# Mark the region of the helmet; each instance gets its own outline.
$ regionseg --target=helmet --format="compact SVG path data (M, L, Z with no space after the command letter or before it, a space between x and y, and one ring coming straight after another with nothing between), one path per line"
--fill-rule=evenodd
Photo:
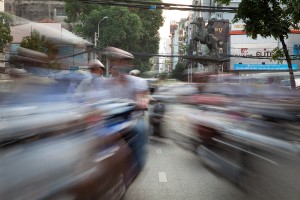
M105 67L98 59L94 59L96 60L91 61L89 65L90 68L101 68L105 69Z
M133 70L128 73L131 75L132 75L136 76L140 74L140 71L138 70Z

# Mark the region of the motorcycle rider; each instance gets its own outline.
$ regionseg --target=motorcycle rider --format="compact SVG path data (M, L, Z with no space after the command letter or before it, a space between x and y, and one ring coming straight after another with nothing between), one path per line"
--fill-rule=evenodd
M89 67L91 75L90 77L85 79L80 83L75 92L76 97L89 99L90 98L101 98L105 92L103 85L104 85L104 79L103 75L105 70L105 66L97 59L94 59L89 65Z
M146 142L147 135L145 130L144 117L142 110L147 109L147 103L148 87L147 83L144 79L137 77L129 75L129 72L131 67L123 64L114 63L111 67L113 70L113 77L107 80L106 84L108 89L109 87L110 98L128 99L133 100L136 104L139 111L134 114L139 116L137 122L136 126L133 128L132 132L134 139L129 141L129 146L131 147L137 166L137 171L141 170L144 164L144 156L143 158L144 150L144 146Z

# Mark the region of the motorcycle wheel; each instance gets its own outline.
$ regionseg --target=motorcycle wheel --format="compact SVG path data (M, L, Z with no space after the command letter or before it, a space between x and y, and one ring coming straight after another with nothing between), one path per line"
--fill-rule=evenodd
M163 137L163 135L161 131L161 125L159 124L154 123L156 124L151 124L151 128L150 126L151 130L151 132L150 132L152 136L159 137Z

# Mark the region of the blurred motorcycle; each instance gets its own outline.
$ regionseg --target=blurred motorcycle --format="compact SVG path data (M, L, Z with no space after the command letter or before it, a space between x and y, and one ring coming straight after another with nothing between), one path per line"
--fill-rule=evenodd
M50 103L30 104L4 106L0 108L2 116L0 123L0 156L1 182L0 193L1 199L7 200L20 199L28 200L39 199L121 199L126 190L140 171L137 170L134 155L135 150L130 148L129 142L135 138L131 131L134 126L135 121L131 114L136 108L130 104L115 102L102 102L95 105L82 105L70 102L54 102Z
M151 134L152 136L163 137L163 133L161 129L161 125L162 125L164 119L165 109L165 104L161 102L157 101L158 102L154 102L154 104L150 110L149 115L149 119Z
M251 114L250 108L242 107L231 108L220 106L202 104L197 107L194 112L190 112L186 115L187 121L191 122L194 128L195 132L194 136L185 140L186 145L181 145L190 150L198 156L204 165L213 172L225 178L242 190L247 192L264 188L272 188L272 190L282 184L284 185L278 191L283 190L282 192L288 188L291 190L290 195L294 196L299 194L291 180L298 176L295 172L300 169L299 125L294 114L295 112L295 106L293 112L289 112L282 107L280 109L282 113L273 116L273 121L269 109L260 109L259 116L254 107ZM256 177L262 177L272 182L267 185ZM261 116L269 116L263 119ZM280 173L273 173L276 171L280 171ZM281 123L277 123L279 119Z

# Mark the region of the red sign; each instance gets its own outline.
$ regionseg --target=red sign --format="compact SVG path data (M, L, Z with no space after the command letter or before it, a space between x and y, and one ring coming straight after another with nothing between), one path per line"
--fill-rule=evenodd
M241 48L241 54L248 54L248 48Z

